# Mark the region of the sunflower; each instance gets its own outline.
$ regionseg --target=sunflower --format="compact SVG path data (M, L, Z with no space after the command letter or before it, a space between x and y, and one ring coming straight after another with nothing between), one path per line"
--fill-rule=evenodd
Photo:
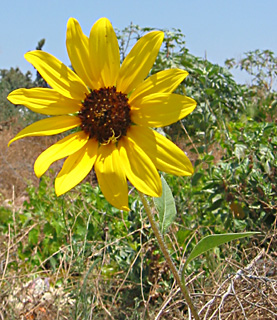
M162 135L151 129L169 125L181 119L193 111L197 103L188 97L172 93L188 74L186 71L178 69L165 70L147 77L153 65L165 36L162 31L152 31L140 38L120 66L120 55L117 37L108 18L101 18L93 25L89 37L85 36L77 20L70 18L67 25L66 46L73 70L50 54L39 50L25 53L25 59L33 65L51 88L17 89L9 94L8 99L12 103L25 106L35 112L52 116L33 123L18 133L9 143L28 136L41 136L58 134L75 128L74 132L63 138L40 154L34 164L34 170L37 177L41 177L55 161L66 157L62 168L55 180L55 191L58 196L67 192L83 180L94 167L98 182L104 196L111 204L119 209L128 210L128 187L127 180L142 193L155 197L161 196L162 190L161 181L158 170L177 175L184 176L193 174L193 168L190 161L181 149Z

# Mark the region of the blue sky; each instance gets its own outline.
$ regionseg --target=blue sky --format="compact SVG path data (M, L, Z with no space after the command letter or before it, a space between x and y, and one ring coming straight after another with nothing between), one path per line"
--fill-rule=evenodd
M66 23L69 17L75 17L80 23L85 34L89 34L92 25L99 18L105 16L110 19L114 27L122 29L132 22L142 27L169 28L179 28L186 35L186 45L190 52L197 56L204 57L206 51L208 61L222 65L227 58L241 58L244 52L257 49L269 49L277 53L277 0L252 1L246 0L159 0L142 0L138 1L116 0L21 0L10 0L1 2L0 21L1 25L0 32L0 69L18 66L22 71L33 70L31 66L23 58L24 53L35 48L39 39L46 38L46 43L43 49L54 55L65 63L69 65L65 44Z

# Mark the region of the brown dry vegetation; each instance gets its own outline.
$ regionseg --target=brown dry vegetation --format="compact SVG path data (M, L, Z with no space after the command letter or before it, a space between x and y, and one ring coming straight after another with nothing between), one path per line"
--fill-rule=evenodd
M1 166L0 171L0 195L5 199L11 199L14 195L16 199L24 195L24 192L28 184L38 185L38 178L34 175L33 165L36 158L40 153L53 143L57 141L57 137L28 137L20 141L16 141L9 146L11 147L7 147L9 140L14 137L16 133L22 128L16 127L5 129L0 132L0 162Z
M277 319L277 257L275 252L276 246L276 220L275 225L267 236L258 244L245 250L242 254L245 258L246 264L240 264L226 258L211 275L209 279L204 278L201 273L192 275L187 279L191 294L199 310L201 319L264 319ZM27 241L29 229L16 231L16 238L11 238L9 234L0 234L0 287L2 291L0 295L0 320L5 319L6 309L14 309L14 319L31 320L74 319L74 302L70 297L69 293L77 284L77 278L81 283L85 280L86 273L79 275L72 273L71 266L66 264L65 260L61 259L59 269L55 275L48 270L35 270L31 273L26 274L24 260L18 273L7 269L8 263L17 258L17 246L19 242ZM0 137L0 184L1 206L9 205L14 211L19 209L24 199L26 186L30 183L38 186L38 181L33 171L33 164L37 156L57 139L56 137L38 138L27 138L13 144L7 149L8 142L20 128L1 130ZM135 284L126 281L126 274L119 273L115 279L105 280L99 270L89 276L89 286L95 294L95 301L89 306L92 310L91 319L130 319L128 311L123 317L124 309L119 316L120 301L115 299L112 305L106 297L116 296L123 291L133 293ZM151 319L184 319L187 311L179 290L175 285L164 293L159 284L161 274L168 272L165 265L157 264L153 258L151 281L153 283L148 300L146 299L141 309L144 309L144 316L150 309ZM93 318L94 308L102 308L102 317ZM70 255L70 247L59 248L63 256ZM141 248L143 255L151 248L151 244L147 243ZM134 297L130 296L130 309L134 308ZM164 302L160 305L155 306L158 298ZM62 285L57 287L57 281L63 278ZM229 246L227 250L238 250L235 246ZM91 261L87 260L86 270L90 268ZM169 236L174 244L175 239L173 233ZM56 163L54 169L59 169L60 163ZM92 246L92 255L98 255L94 252ZM143 294L143 286L139 289ZM100 250L107 250L108 246Z

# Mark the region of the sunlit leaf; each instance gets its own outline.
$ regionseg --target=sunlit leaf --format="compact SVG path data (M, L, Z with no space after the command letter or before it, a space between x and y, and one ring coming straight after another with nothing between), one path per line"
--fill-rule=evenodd
M237 144L236 143L234 152L235 156L239 159L239 162L243 157L244 159L246 148L247 150L247 146L246 146L242 144Z
M176 216L176 210L175 203L171 190L163 177L161 177L162 183L162 196L158 198L153 198L157 209L159 214L159 217L160 229L162 233L165 233L167 229L172 223L174 220Z
M200 240L199 242L193 249L186 261L184 268L190 262L198 256L203 253L220 245L236 239L238 239L251 236L260 232L245 232L243 233L236 233L216 234L207 236Z

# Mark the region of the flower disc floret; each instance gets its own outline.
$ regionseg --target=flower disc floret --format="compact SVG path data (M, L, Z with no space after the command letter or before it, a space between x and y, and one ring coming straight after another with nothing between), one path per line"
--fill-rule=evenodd
M121 136L125 136L130 125L131 125L130 108L128 101L127 95L120 92L117 92L115 87L109 87L107 88L102 88L93 91L87 95L82 104L83 106L78 115L81 120L81 127L83 131L89 135L89 138L95 138L100 144L106 144L112 141L118 141Z

